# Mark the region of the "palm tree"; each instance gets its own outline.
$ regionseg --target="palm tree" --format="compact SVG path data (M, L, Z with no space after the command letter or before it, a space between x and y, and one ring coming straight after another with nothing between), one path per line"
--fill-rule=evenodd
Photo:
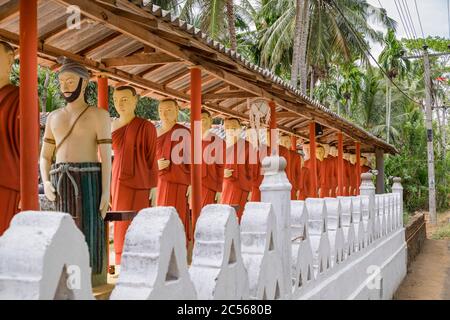
M229 42L231 50L237 51L238 46L236 26L247 30L248 17L252 15L247 11L252 9L252 5L250 0L242 0L236 5L233 0L186 0L181 10L180 17L198 27L208 33L213 39L224 43Z
M375 31L368 23L369 18L373 18L385 26L396 24L387 16L385 10L381 10L368 4L366 0L337 0L333 1L315 0L265 0L261 12L261 19L269 17L267 26L262 30L258 30L262 34L260 42L262 53L261 60L262 64L274 70L281 64L286 64L281 68L291 70L291 83L296 85L297 70L300 70L300 90L306 93L307 81L307 65L326 68L330 61L330 54L337 53L349 62L354 52L364 57L365 53L357 39L337 10L337 6L343 12L346 18L357 32L364 35L368 39L381 43L383 39L381 34ZM275 21L269 21L275 16Z
M403 79L410 68L410 61L403 58L405 51L401 42L396 39L394 30L390 29L389 28L384 39L385 46L378 59L383 68L387 72L386 81L386 140L388 144L390 140L390 135L389 131L391 127L390 123L391 119L392 92L391 83L395 78Z

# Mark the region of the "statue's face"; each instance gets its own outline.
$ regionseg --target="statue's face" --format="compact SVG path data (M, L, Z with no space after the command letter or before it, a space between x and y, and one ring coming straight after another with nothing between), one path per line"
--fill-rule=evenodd
M326 144L322 144L322 146L324 150L324 158L327 158L330 153L330 145Z
M349 160L349 158L350 154L348 153L344 153L343 156L344 161L345 160Z
M336 147L335 146L331 146L330 149L330 155L334 157L336 157L338 152Z
M320 146L319 145L316 149L316 158L320 160L323 160L324 156L324 148Z
M366 165L366 158L362 157L360 159L360 166L362 166Z
M176 122L178 118L178 114L179 110L177 105L172 101L164 101L159 104L159 105L158 109L160 118L163 123L174 123Z
M137 105L137 100L138 100L137 96L134 96L132 91L127 89L125 90L115 90L113 94L113 98L115 107L120 116L134 115L135 110Z
M283 135L285 136L281 136L280 141L281 145L289 149L291 148L291 138L289 136Z
M83 79L82 81L80 91L79 88L80 80L82 79L78 74L68 71L59 74L58 77L61 91L63 95L67 102L72 102L80 98L80 97L84 97L84 93L87 85L87 81Z
M224 123L224 129L226 133L227 138L235 138L235 139L239 138L242 129L241 126L238 121L237 121L233 119L229 120L225 120Z
M11 72L11 68L14 61L14 58L13 54L7 52L3 46L4 45L0 45L0 71L5 77L9 77Z
M202 113L201 116L201 122L202 130L202 134L204 134L207 132L208 132L212 125L212 119L208 114L204 113Z
M356 162L356 155L354 154L350 154L349 159L349 160L351 164L355 164Z

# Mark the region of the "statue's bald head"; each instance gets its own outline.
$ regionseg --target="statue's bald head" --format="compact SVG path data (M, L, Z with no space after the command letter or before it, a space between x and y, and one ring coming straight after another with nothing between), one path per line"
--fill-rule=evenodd
M14 50L12 46L8 43L3 41L0 41L0 67L1 71L0 72L6 76L10 75L12 64L13 66L14 60Z

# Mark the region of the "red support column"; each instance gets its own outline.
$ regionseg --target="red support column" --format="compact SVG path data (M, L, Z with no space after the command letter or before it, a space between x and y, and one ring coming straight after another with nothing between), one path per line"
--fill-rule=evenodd
M20 114L20 182L21 210L39 210L38 191L38 167L39 145L39 116L38 93L37 66L37 0L20 0L20 47L19 51L20 57L20 102L19 106Z
M317 166L316 149L316 145L315 126L315 122L311 122L309 125L309 129L310 151L310 157L311 165L310 169L312 170L311 174L311 178L312 190L314 190L314 196L312 197L318 197L317 191L318 185L318 177Z
M278 140L276 134L277 133L276 112L275 107L276 109L276 105L274 101L270 101L269 103L270 111L270 120L269 127L270 133L269 131L271 155L277 154L278 156L278 146L277 142Z
M360 142L355 142L355 146L356 152L355 151L356 157L356 187L356 194L359 195L359 189L361 182L361 173L360 156L361 158L360 151Z
M195 231L195 224L200 214L201 210L202 174L202 144L201 121L202 94L201 73L201 69L198 67L194 67L190 69L191 115L191 186L192 226L192 230Z
M337 165L338 171L338 196L343 196L344 194L344 170L343 149L343 137L342 132L339 132L338 135L338 167Z
M108 78L104 76L98 76L97 80L98 90L98 107L106 110L107 112L109 109L108 105L109 101L108 82Z
M296 151L297 139L295 136L291 136L291 150Z

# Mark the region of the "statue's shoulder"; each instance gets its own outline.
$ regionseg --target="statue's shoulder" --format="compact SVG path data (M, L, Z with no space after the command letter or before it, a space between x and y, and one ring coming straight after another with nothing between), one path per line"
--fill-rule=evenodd
M109 122L110 120L110 116L109 112L101 108L98 108L94 106L90 106L89 108L89 112L92 114L93 114L99 118L97 119L108 119Z
M54 119L58 118L62 113L62 111L63 111L65 107L64 108L60 108L53 111L48 114L47 119L47 123L50 123L51 120Z

